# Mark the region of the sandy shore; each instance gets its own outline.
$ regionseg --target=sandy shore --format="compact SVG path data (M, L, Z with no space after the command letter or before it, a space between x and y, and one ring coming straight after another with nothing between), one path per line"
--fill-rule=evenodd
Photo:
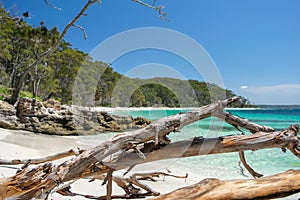
M4 159L15 159L19 158L21 159L38 158L75 148L85 148L87 146L82 144L82 138L53 136L30 133L32 132L8 130L0 128L0 156ZM101 181L96 181L89 183L89 179L84 179L76 182L72 185L72 191L77 193L94 195L98 196L105 195L105 186L101 186ZM195 182L188 179L186 183L185 180L166 177L165 180L161 179L155 183L146 182L154 189L162 193L166 193L172 191L177 188L193 184ZM0 178L2 178L14 175L20 166L0 166ZM154 163L138 167L137 167L134 172L146 171L147 172L157 168L162 169L161 163ZM86 199L78 196L76 197L64 197L58 194L52 194L49 199L60 199L64 200L71 199ZM125 193L116 186L114 186L113 194L123 194ZM175 175L184 175L185 171L181 173ZM164 163L163 166L167 166L168 163Z
M83 108L86 109L98 111L112 112L123 111L143 111L160 110L191 110L199 108L197 107L87 107ZM257 110L262 108L225 108L225 110Z
M2 129L0 127L0 158L7 159L15 159L19 158L21 159L38 158L51 155L60 152L78 148L85 149L91 144L100 143L100 140L89 142L89 140L95 140L95 137L81 138L83 137L72 137L52 136L39 134L23 131L17 131ZM189 172L185 172L181 171L176 168L176 163L169 160L165 161L161 161L135 167L133 172L150 172L157 169L164 171L166 168L170 170L176 175L185 175L185 173L189 173L189 177L187 180L168 177L158 179L158 182L145 182L153 189L163 194L170 192L178 188L193 184L207 177L200 177L199 174L193 174ZM82 179L72 184L72 191L78 193L98 196L105 195L105 186L101 186L101 181L88 182L90 179ZM0 178L2 178L14 175L21 166L6 166L2 165L0 168ZM49 199L62 200L82 200L86 198L78 196L72 197L65 197L56 193L50 195ZM124 194L123 190L119 189L118 186L114 185L113 190L113 194ZM296 194L282 199L289 200L298 199L300 194ZM112 135L106 135L108 136L99 137L104 139L109 137ZM224 179L224 177L214 177L217 178ZM121 171L121 176L125 171Z

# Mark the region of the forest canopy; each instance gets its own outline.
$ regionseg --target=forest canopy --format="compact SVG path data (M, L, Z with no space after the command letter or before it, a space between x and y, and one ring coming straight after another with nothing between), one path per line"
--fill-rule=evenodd
M58 49L52 54L43 59L41 63L29 69L30 64L43 52L47 51L59 38L60 33L56 27L48 29L42 21L39 26L32 26L25 22L22 17L13 17L5 8L0 8L0 99L9 95L20 86L22 86L22 91L29 97L42 99L54 98L65 104L72 104L72 93L75 79L78 79L77 73L82 66L86 66L87 72L81 76L79 81L89 80L96 86L95 93L95 98L96 106L127 106L142 107L154 106L158 107L162 106L171 107L195 107L205 105L217 100L233 97L235 95L231 90L223 89L216 85L211 83L207 83L196 80L184 80L169 78L137 79L128 78L115 71L109 64L99 61L92 60L87 53L72 47L72 44L64 40L60 44ZM241 101L233 104L232 106L239 107L248 107L252 106L247 99L241 97ZM95 71L101 71L101 76L99 80L94 77ZM84 98L81 102L76 102L82 105L87 102ZM122 94L129 94L129 96L124 95Z

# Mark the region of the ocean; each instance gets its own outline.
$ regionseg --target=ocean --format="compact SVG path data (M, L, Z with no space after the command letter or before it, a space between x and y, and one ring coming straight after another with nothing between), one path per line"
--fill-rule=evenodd
M197 182L205 178L232 179L248 179L253 177L244 169L240 167L238 153L225 153L227 154L208 155L162 161L158 164L155 165L155 168L168 169L174 173L180 175L188 173L190 180ZM279 149L263 149L265 150L247 151L245 153L247 162L254 170L265 175L265 176L286 171L290 169L300 169L300 160L288 151L284 153ZM246 118L255 123L267 126L271 126L277 130L284 129L293 124L300 124L300 109L281 108L271 109L266 108L264 109L229 109L226 111L240 117ZM179 132L169 134L172 141L179 141L185 139L192 138L196 136L211 137L215 137L228 135L241 134L233 127L215 118L208 118L194 123L184 128ZM133 110L115 111L111 114L131 115L134 117L142 116L154 121L163 117L178 113L187 111L189 109L160 110L154 109L156 110L147 109L149 110ZM298 194L283 199L298 199L300 194ZM109 138L112 134L109 134L103 137Z

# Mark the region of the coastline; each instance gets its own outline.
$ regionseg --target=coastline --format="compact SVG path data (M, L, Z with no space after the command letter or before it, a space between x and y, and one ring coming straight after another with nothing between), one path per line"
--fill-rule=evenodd
M64 151L78 148L82 149L86 147L80 142L80 137L50 136L52 135L37 134L27 131L11 130L0 128L0 159L21 159L40 158ZM164 178L159 178L157 182L146 182L147 185L164 194L172 191L178 188L187 186L196 183L188 178L186 183L184 179L178 179L170 177L166 177ZM93 182L89 182L90 179L81 179L72 184L72 192L100 196L106 194L106 186L101 186L102 181L97 180ZM13 176L22 165L0 165L0 179L6 177ZM159 168L159 164L155 163L144 165L135 169L134 172L151 172L155 167ZM56 193L49 196L50 198L62 200L82 200L87 198L77 196L72 197L68 196L65 197ZM124 194L124 191L114 184L113 189L113 194ZM54 162L58 164L72 157L70 157L60 160ZM175 175L185 175L181 171L180 174ZM99 144L101 141L97 141ZM122 171L117 173L123 173ZM175 169L173 173L175 173Z
M84 109L94 111L114 112L117 111L143 111L160 110L191 110L199 108L200 107L87 107L85 108L81 107ZM225 108L225 110L259 110L263 108L261 108Z
M0 154L2 159L15 159L20 158L25 159L36 158L40 158L71 149L80 148L82 149L88 147L81 143L82 136L73 136L69 137L65 136L55 136L40 134L36 134L28 131L10 130L0 128ZM170 177L159 178L157 182L144 182L149 186L162 194L164 194L186 186L194 184L206 178L211 178L228 179L225 176L221 177L216 174L211 174L218 169L217 165L215 170L209 165L207 166L200 164L197 169L192 170L179 168L181 162L168 160L166 161L160 161L138 166L131 172L147 172L160 171L167 172L163 169L171 170L172 174L181 176L188 172L189 176L187 179L178 179ZM102 181L97 180L93 182L89 182L90 179L81 179L72 184L72 192L88 195L100 196L106 194L106 186L101 186ZM13 176L22 165L16 165L10 166L0 165L0 178ZM56 193L48 196L53 199L64 200L85 200L86 198L79 196L69 197L71 196L64 196ZM113 188L113 194L124 194L124 191L122 190L114 183ZM299 198L299 193L282 199L290 200ZM241 179L236 173L232 173L230 179ZM211 170L210 176L204 175L202 177L203 170ZM60 163L71 157L54 162ZM126 171L122 170L118 173L121 175ZM96 142L101 144L101 139Z

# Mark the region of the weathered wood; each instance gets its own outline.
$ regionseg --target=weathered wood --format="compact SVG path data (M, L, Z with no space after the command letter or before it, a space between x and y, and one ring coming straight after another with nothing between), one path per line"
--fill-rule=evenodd
M51 163L42 164L32 169L26 167L20 171L14 176L0 180L0 199L10 198L17 199L45 198L51 191L64 182L78 179L83 177L99 175L109 172L111 169L116 170L127 168L134 165L159 160L192 156L233 152L238 152L248 150L254 150L268 148L275 148L288 149L295 155L300 158L300 141L297 134L299 128L298 125L290 126L288 129L276 132L257 132L251 135L238 135L209 138L197 137L186 141L172 142L165 137L170 133L179 130L186 125L221 112L226 105L239 99L233 98L211 104L189 112L177 114L172 116L166 117L154 122L142 129L120 134L90 150L83 152L77 156L57 166ZM248 123L236 120L236 125L243 127L248 127ZM134 183L147 191L147 187L141 185L137 179ZM251 125L253 130L261 130L253 127L257 125L253 123ZM109 160L108 162L106 158L113 155L114 159ZM154 191L153 194L158 194Z
M299 158L300 153L296 150L300 148L300 140L297 136L299 125L291 125L288 129L276 132L259 132L255 134L247 135L237 135L227 136L212 138L205 138L201 137L195 138L188 140L175 142L171 143L164 147L160 149L154 151L147 154L145 160L143 160L135 153L128 153L120 158L116 162L106 163L104 161L104 164L116 169L121 169L125 168L134 164L140 164L160 160L196 156L200 155L217 154L235 152L250 150L254 150L270 148L287 148Z
M129 199L134 198L144 198L147 196L156 196L160 194L158 193L153 190L148 186L140 181L141 180L146 180L155 182L158 181L154 178L158 178L161 176L168 176L176 178L186 179L188 175L183 176L179 176L167 173L161 172L154 172L152 173L137 173L133 174L129 177L125 177L117 176L118 175L111 176L111 178L117 185L123 189L126 194L126 195L122 196L118 196L110 195L95 197L97 196L86 195L75 193L71 191L71 186L67 185L62 189L58 192L62 195L67 196L83 196L87 198L98 199L107 199L112 198L110 199L119 198L125 198ZM108 180L107 175L106 176L102 174L100 175L95 175L91 181L90 182L94 181L95 179L102 180ZM145 189L146 193L143 193L141 189Z
M79 155L79 154L83 152L83 150L77 149L79 150L75 150L71 149L71 150L64 152L59 153L49 156L43 158L27 159L15 159L11 160L7 159L0 159L0 165L13 165L30 163L31 164L39 164L51 161L57 160L68 157L73 156Z
M244 199L267 199L283 197L291 195L300 192L300 170L289 170L289 171L271 176L266 177L258 179L246 180L227 180L209 179L205 179L198 183L187 187L182 188L161 196L154 198L150 198L153 200L176 200L180 199L193 200L221 200Z
M250 166L246 161L244 151L239 151L239 154L240 160L249 173L251 174L253 178L259 178L263 177L263 174L257 173L259 172L254 171L254 169L250 167Z
M235 116L227 112L222 111L220 112L214 112L213 115L221 119L234 126L235 127L241 127L247 129L251 132L253 133L260 132L273 132L276 130L273 128L268 126L264 126L256 124L252 122L251 122L247 119Z
M112 192L112 186L113 176L112 178L113 174L113 170L110 170L107 174L107 198L105 199L110 200L111 200Z
M13 177L3 180L0 186L0 191L3 199L10 197L14 194L16 198L24 198L28 199L36 197L43 198L60 183L68 181L82 177L82 176L88 168L101 161L108 156L122 150L124 151L135 147L146 142L153 141L157 144L161 142L165 143L165 137L171 132L179 130L185 126L194 122L211 116L214 112L218 112L224 109L229 104L240 99L238 97L235 97L207 105L189 112L176 114L171 116L165 117L150 124L144 128L137 130L120 134L90 150L87 150L71 160L65 162L58 166L51 165L45 170L40 171L39 166L31 171L34 171L44 178L37 177L33 183L26 175L26 171ZM32 182L31 187L23 187L24 182L15 182L23 176L27 178L27 182Z
M216 113L213 115L228 123L235 127L236 129L244 134L244 132L238 127L241 127L248 130L252 133L261 132L273 132L275 131L272 127L259 125L249 121L248 119L243 118L235 116L230 113L222 111L217 113ZM258 173L254 171L251 167L246 161L244 153L244 151L239 151L239 154L240 160L249 173L255 178L259 178L263 176L263 174Z
M262 132L251 135L243 135L227 136L215 138L198 138L185 141L175 142L168 145L161 149L151 152L147 155L145 160L143 160L135 153L128 153L122 158L113 163L102 163L105 165L112 167L116 169L123 169L128 167L133 164L150 162L158 160L201 155L211 154L215 154L233 152L237 152L240 150L253 150L267 148L281 148L290 146L291 142L296 149L300 143L296 135L298 130L297 126L293 126L288 129L278 132L270 133L266 133ZM107 173L109 168L104 167L99 169L98 173ZM22 177L23 172L15 177L14 180L18 180L18 177ZM44 167L35 171L37 172L43 169L43 171L47 171ZM182 154L178 154L178 151L184 152ZM85 174L85 176L92 175L92 173L88 174ZM0 194L4 194L0 190ZM295 146L296 142L298 144ZM208 153L208 149L210 150Z
M121 150L130 149L138 145L146 142L155 140L157 137L159 141L165 141L165 136L171 132L179 130L185 126L199 120L206 118L210 116L215 112L223 110L225 106L240 99L238 97L234 97L229 99L211 104L189 112L176 114L171 116L165 117L150 124L144 128L137 130L120 134L88 151L85 152L71 162L69 163L64 163L63 165L67 164L67 166L64 166L65 171L62 180L67 181L79 176L83 171L93 163L101 161L106 157Z

